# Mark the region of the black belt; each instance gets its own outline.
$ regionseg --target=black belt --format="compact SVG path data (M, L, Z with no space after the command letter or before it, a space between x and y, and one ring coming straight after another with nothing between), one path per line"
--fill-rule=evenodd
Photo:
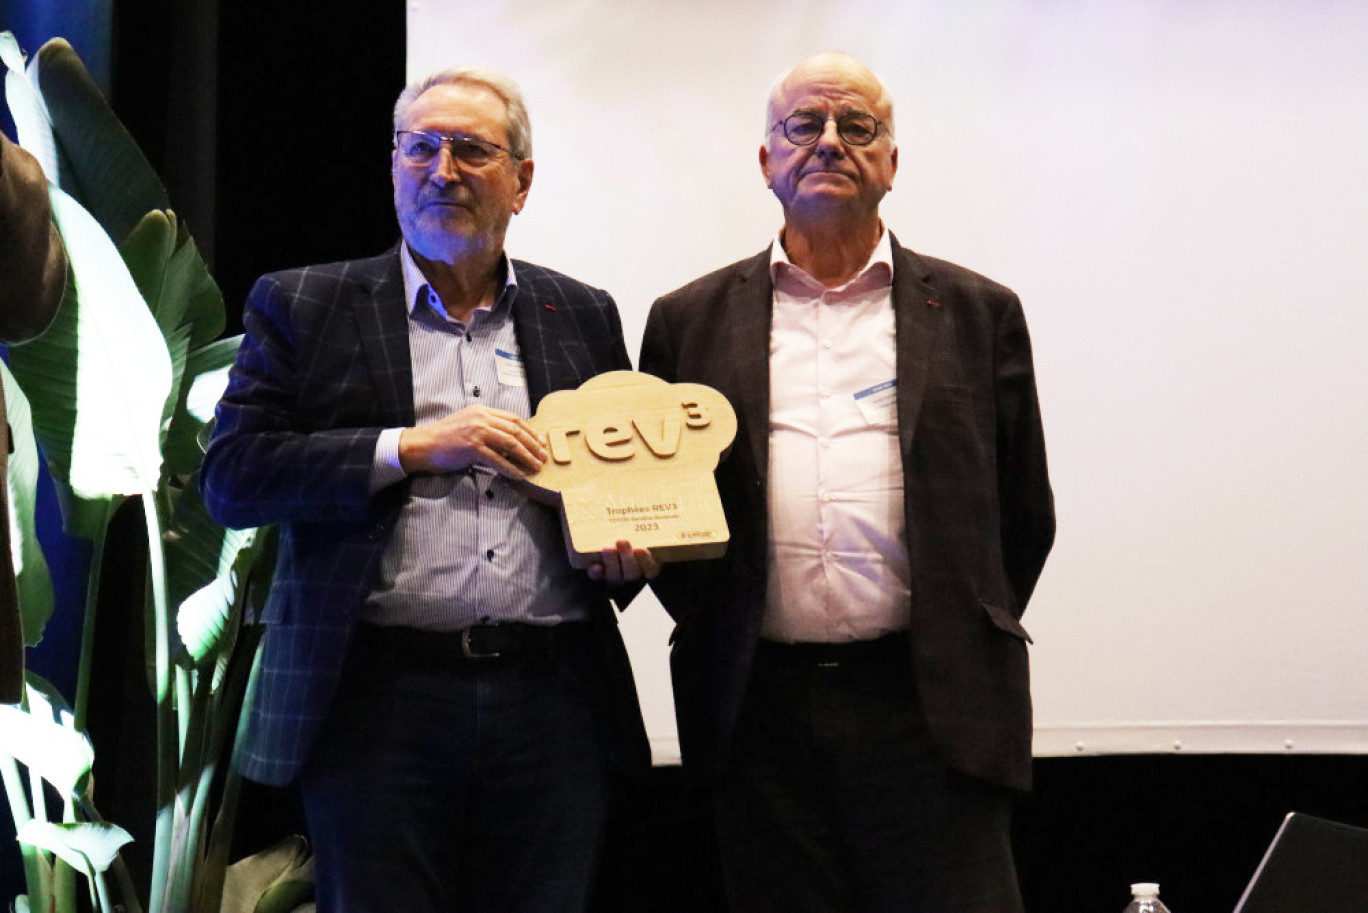
M408 653L477 662L499 660L550 658L571 645L584 642L590 635L590 625L586 622L571 622L552 625L535 625L520 623L478 625L458 631L437 631L398 626L386 626L363 623L358 626L357 641L371 646Z
M761 639L758 648L758 655L770 661L798 666L827 668L845 665L864 664L891 659L902 659L911 656L907 632L896 632L875 639L840 642L802 642L786 643Z

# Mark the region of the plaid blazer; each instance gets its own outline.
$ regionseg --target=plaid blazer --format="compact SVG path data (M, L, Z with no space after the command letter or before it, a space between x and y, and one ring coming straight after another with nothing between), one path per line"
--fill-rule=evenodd
M1054 538L1055 521L1029 339L1019 299L1010 290L968 270L903 249L893 240L898 432L904 472L904 503L911 576L911 643L917 680L933 739L944 758L959 771L1022 789L1030 783L1032 725L1026 644L1030 639L1019 621ZM770 251L704 276L655 302L647 321L639 366L668 381L710 384L731 400L738 417L736 444L715 473L731 536L727 554L718 560L667 565L651 586L676 622L671 660L677 718L685 768L705 782L724 765L759 632L767 587L767 496L769 428Z
M223 524L238 528L278 524L280 536L274 579L263 614L267 634L241 762L243 774L262 783L281 785L292 779L304 763L335 693L358 610L373 584L387 539L407 496L407 484L396 484L372 497L367 488L376 444L382 428L411 426L414 421L412 374L399 247L381 256L268 274L255 283L243 312L246 335L216 414L216 427L202 466L202 487L209 510ZM517 288L512 307L532 408L550 391L573 388L600 372L630 368L616 306L609 295L546 268L515 260ZM597 587L594 617L615 678L613 715L617 724L620 761L632 766L649 756L630 668L605 588Z

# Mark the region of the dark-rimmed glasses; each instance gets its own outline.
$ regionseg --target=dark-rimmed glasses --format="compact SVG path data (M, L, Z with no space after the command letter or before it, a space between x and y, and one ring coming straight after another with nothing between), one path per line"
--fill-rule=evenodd
M400 130L394 133L394 145L399 154L405 161L418 166L428 166L438 158L443 144L449 144L452 158L464 165L477 168L486 165L502 152L515 161L522 160L508 148L492 142L464 134L448 135L433 132Z
M881 122L871 115L863 112L851 112L835 117L812 112L797 112L774 124L771 129L779 128L790 143L801 147L815 144L824 132L828 121L835 120L839 137L846 143L853 146L867 146L875 140L882 126Z

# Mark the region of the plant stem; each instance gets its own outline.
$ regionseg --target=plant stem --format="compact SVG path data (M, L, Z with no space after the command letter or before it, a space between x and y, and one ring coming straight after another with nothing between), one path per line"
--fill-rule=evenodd
M114 858L110 867L114 875L114 880L117 887L117 900L122 906L125 913L144 913L138 898L122 853L117 853ZM78 802L81 813L85 820L96 823L104 823L105 820L93 804L86 797L78 797ZM111 903L110 910L115 909ZM106 891L109 884L106 880Z
M74 728L81 733L85 731L94 654L94 644L98 601L107 533L115 508L112 499L105 502L105 515L92 542L92 550L86 588L78 671L78 677L74 705Z
M192 709L192 685L189 670L179 665L174 665L173 672L175 676L179 755L182 765L186 764L187 756L187 740L191 721ZM173 618L168 623L175 624Z
M165 913L165 901L172 863L179 775L178 754L179 730L175 716L169 652L169 615L167 606L165 564L161 538L161 524L154 495L146 490L141 497L145 514L154 607L153 620L155 631L155 689L157 753L157 812L149 909L153 913Z
M190 731L195 734L194 744L190 746L194 767L186 765L186 771L199 771L189 814L189 839L192 845L198 847L203 826L204 814L210 798L213 779L217 768L218 754L213 747L212 675L209 671L200 671L192 704L196 720Z
M92 880L94 885L93 892L98 903L97 910L113 913L115 908L111 900L107 884L105 872L98 872Z
M204 818L210 799L213 777L216 770L216 757L207 753L207 730L212 722L212 677L201 669L195 676L194 693L179 710L182 720L188 722L186 729L188 736L182 755L183 780L178 788L181 799L178 808L185 820L179 823L178 856L173 860L174 872L167 896L168 907L172 910L199 909L193 905L197 878L204 856L205 836Z
M53 858L53 892L58 910L76 910L76 870L60 858ZM63 818L64 823L75 823L76 819L74 803L69 795L64 801Z
M215 715L216 732L214 756L219 757L227 747L227 768L216 819L210 829L206 852L196 878L197 883L194 896L203 908L212 909L212 905L221 904L229 853L234 833L242 783L240 768L241 748L249 722L248 710L254 695L260 662L261 628L254 627L249 630L239 630L228 669L220 686L220 706ZM225 746L223 742L228 736L227 729L230 719L232 723L231 741ZM233 708L231 715L224 712L227 707Z
M51 885L47 874L49 870L40 857L41 851L30 845L21 843L19 847L25 871L25 879L31 910L48 910L51 904ZM10 806L16 833L32 818L18 763L12 756L0 756L0 774Z
M98 604L108 529L115 510L115 500L105 500L105 514L91 543L92 548L86 588L76 690L73 714L73 727L78 732L85 732L88 713L90 685L92 679ZM74 910L76 906L75 870L60 859L53 859L54 894L58 910ZM75 822L74 808L68 797L64 810L64 821ZM92 900L95 888L92 883Z

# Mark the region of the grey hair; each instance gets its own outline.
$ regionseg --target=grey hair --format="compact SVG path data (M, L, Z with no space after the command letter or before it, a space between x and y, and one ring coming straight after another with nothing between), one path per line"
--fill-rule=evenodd
M890 137L894 137L894 106L892 94L881 77L861 61L846 52L838 51L830 51L816 54L809 57L780 73L775 79L766 98L765 109L765 138L767 138L776 121L772 120L777 114L773 107L774 98L791 75L801 67L819 58L830 57L842 58L856 65L871 77L878 86L881 95L875 100L876 107L883 107L885 116L879 118ZM878 116L879 112L870 112Z
M505 104L507 113L506 128L510 150L515 158L522 160L532 156L532 136L529 116L519 88L510 78L490 69L474 66L458 66L439 71L406 86L397 98L393 112L394 130L399 130L411 106L426 91L438 85L471 85L485 88L497 95Z

